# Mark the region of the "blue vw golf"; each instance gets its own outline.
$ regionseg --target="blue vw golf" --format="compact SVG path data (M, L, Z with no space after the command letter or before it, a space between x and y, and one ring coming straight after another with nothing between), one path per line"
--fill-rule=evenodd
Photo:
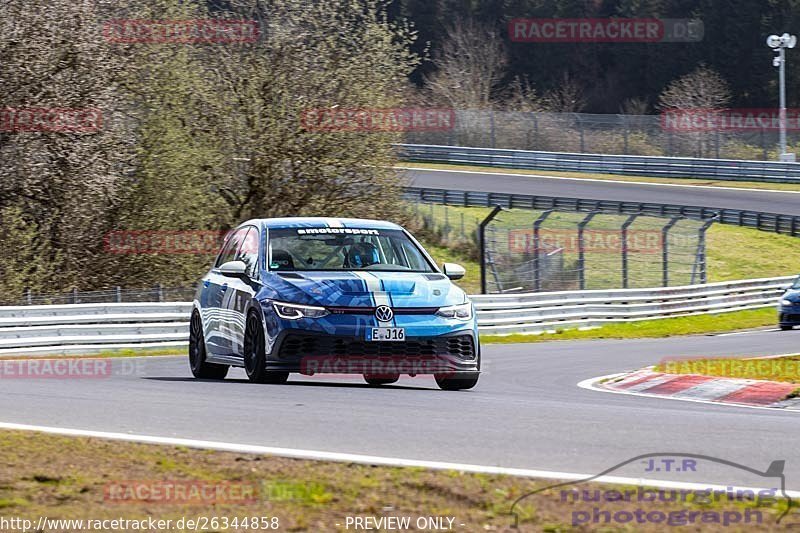
M361 374L371 386L396 382L400 375L432 374L443 390L469 389L477 384L480 368L480 347L473 306L464 292L450 281L464 276L464 268L447 262L440 269L417 241L404 228L389 222L371 220L316 218L277 218L249 220L228 234L211 270L204 276L196 292L190 324L189 360L195 378L223 379L231 366L244 367L250 381L265 383L284 383L290 374Z

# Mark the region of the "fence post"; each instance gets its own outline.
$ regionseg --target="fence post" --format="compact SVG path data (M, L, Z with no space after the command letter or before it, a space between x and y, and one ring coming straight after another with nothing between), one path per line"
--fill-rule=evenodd
M78 302L78 292L76 287L73 287L71 295L71 303L73 304L77 304Z
M718 214L704 222L704 223L698 231L698 243L695 260L693 265L692 272L691 284L695 284L696 277L699 277L701 285L707 283L706 256L706 231L718 218Z
M496 216L502 210L502 206L495 206L493 210L480 224L478 229L479 235L480 267L481 290L481 294L487 294L486 265L486 227Z
M26 287L24 291L25 297L25 299L27 303L27 305L32 305L32 293L30 287Z
M662 247L662 286L667 287L669 286L669 249L668 232L674 225L682 219L682 217L673 217L666 225L662 227L661 243Z
M163 291L162 287L160 283L157 283L154 289L156 294L157 302L163 302Z
M578 260L579 280L579 286L580 290L585 290L585 255L584 232L585 227L600 211L591 211L578 225L578 250L579 256Z
M628 134L629 136L627 115L623 114L617 116L621 118L623 125L623 137L624 143L623 152L626 156L629 151L629 147Z
M121 304L122 300L121 286L116 286L116 302Z
M496 148L496 144L495 117L494 110L489 110L490 124L490 128L491 146L493 149Z
M622 276L623 288L627 289L629 284L628 261L628 228L635 220L640 215L634 214L628 217L621 227L621 243L622 247L621 251L622 257Z
M541 278L542 276L540 264L540 226L554 210L547 210L540 214L540 216L534 221L533 226L534 259L534 291L541 291Z

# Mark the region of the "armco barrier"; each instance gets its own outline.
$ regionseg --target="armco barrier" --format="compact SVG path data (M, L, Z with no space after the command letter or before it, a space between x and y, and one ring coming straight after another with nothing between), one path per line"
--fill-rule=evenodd
M722 208L658 203L542 196L525 194L437 189L433 188L405 187L403 197L408 201L470 207L494 207L542 210L555 210L577 212L594 212L612 214L634 214L663 217L682 217L699 220L714 218L719 223L747 227L780 234L800 236L800 216Z
M715 283L700 285L646 289L598 290L496 295L477 295L471 297L475 303L480 331L486 334L533 333L579 327L591 327L610 322L636 321L768 307L776 305L778 298L791 281L793 277L780 277Z
M689 178L709 178L714 180L789 183L800 183L800 163L741 160L618 155L557 152L544 152L517 150L412 144L397 144L400 158L407 161L430 162L476 165L520 169L598 173L660 177Z
M473 296L481 332L486 334L535 333L557 329L596 326L604 323L642 320L760 308L775 305L783 289L791 283L792 276L716 283L690 286L647 289L568 291L560 292ZM191 303L110 303L106 304L88 304L0 307L0 356L90 353L104 350L134 347L186 347L188 340L188 323Z

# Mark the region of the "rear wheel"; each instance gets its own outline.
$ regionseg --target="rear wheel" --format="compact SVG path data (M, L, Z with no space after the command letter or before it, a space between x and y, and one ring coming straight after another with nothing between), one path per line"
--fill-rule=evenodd
M253 311L248 316L246 324L244 343L244 365L246 373L250 381L256 383L262 383L281 384L287 381L289 374L288 372L275 372L266 370L266 361L264 331L260 319Z
M479 373L471 373L469 374L460 374L453 377L447 375L437 374L434 376L438 386L443 390L459 390L472 388L477 384L479 377Z
M364 374L364 378L367 384L374 386L377 386L391 384L397 382L399 379L399 374L379 375Z
M786 331L794 329L793 328L793 326L789 325L781 325L779 326L782 331Z
M194 311L190 320L189 343L189 359L191 371L195 378L202 379L224 379L228 372L230 366L206 362L206 349L203 332L202 323L199 312Z

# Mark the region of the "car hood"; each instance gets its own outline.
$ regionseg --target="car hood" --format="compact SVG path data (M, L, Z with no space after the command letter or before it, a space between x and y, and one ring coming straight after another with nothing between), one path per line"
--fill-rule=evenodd
M466 294L445 276L437 273L424 274L420 273L366 271L352 272L295 272L270 273L270 286L275 292L272 298L291 302L324 306L359 307L372 307L386 301L391 307L440 307L459 304L466 301Z

